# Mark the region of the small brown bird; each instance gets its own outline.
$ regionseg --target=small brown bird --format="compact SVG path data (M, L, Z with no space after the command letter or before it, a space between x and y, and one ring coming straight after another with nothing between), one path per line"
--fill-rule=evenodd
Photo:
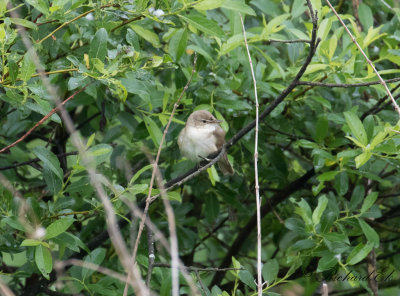
M185 126L179 134L178 143L181 153L189 159L197 163L204 159L209 155L219 150L225 144L225 131L221 128L220 123L223 120L217 120L208 110L198 110L191 114L188 119ZM218 162L218 165L224 175L233 175L234 171L225 153Z

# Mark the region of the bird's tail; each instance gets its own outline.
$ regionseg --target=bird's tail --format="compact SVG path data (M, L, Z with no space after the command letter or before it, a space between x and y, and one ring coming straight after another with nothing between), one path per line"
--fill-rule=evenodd
M225 175L232 175L234 174L234 170L228 159L227 154L225 153L218 162L218 165L220 169L223 173Z

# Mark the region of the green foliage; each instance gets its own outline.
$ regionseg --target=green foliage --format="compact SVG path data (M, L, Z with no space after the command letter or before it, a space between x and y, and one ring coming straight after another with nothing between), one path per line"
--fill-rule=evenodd
M126 284L108 273L75 264L56 271L57 262L75 258L127 275L119 259L120 251L108 240L105 209L97 193L98 187L109 198L130 254L137 235L138 217L131 214L131 202L142 206L149 192L152 167L145 154L155 157L174 105L183 92L161 150L159 165L163 179L169 181L187 172L194 164L180 156L177 143L178 135L190 113L199 109L207 109L220 119L228 140L255 119L255 102L252 79L239 14L243 16L256 79L261 112L273 102L295 78L309 54L312 25L305 0L282 1L272 0L124 1L0 0L0 149L17 141L56 106L54 91L61 101L73 96L64 106L77 131L71 135L61 113L52 115L12 148L0 153L0 279L17 295L46 295L46 289L71 295L122 295ZM275 107L259 126L258 169L262 203L262 261L263 292L267 295L277 295L297 285L304 287L304 295L312 295L320 284L317 279L330 280L334 290L367 287L368 283L360 281L336 281L326 275L349 273L367 276L366 258L373 250L377 256L376 271L400 269L399 258L393 255L399 248L399 233L400 136L399 117L380 84L353 87L297 86ZM254 178L254 129L227 150L236 174L231 177L223 176L215 166L183 183L183 187L168 191L167 196L174 211L180 258L186 266L234 268L228 271L190 271L192 279L202 295L255 295L257 277ZM400 7L396 1L364 0L355 8L350 1L337 1L336 8L358 42L385 80L398 77L400 61ZM313 7L318 13L318 36L321 40L301 81L349 84L377 81L376 75L324 1L311 0ZM171 269L155 265L148 286L159 295L171 295ZM149 206L149 217L156 228L169 239L169 225L163 202L160 197ZM140 241L135 264L145 279L149 271L149 246L144 233ZM154 233L155 243L155 262L170 264L171 257ZM180 295L191 295L189 284L180 276ZM395 98L399 97L398 82L387 83ZM191 83L184 89L191 76L195 53L197 61ZM49 80L40 78L38 64L43 68ZM85 151L77 151L76 142L84 143ZM151 196L161 192L156 182ZM281 42L299 39L296 43ZM128 295L135 295L130 286Z

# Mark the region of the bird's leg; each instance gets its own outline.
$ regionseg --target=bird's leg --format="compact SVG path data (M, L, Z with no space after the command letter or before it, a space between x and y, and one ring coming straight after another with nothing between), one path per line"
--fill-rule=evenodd
M208 162L212 161L210 160L212 159L209 159L200 155L198 155L198 157Z

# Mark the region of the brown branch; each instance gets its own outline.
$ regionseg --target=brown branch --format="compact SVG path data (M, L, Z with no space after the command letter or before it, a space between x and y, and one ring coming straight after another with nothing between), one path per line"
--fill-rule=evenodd
M243 270L243 268L212 268L214 267L203 268L191 266L180 266L180 269L184 269L190 272L192 271L196 271L215 272L224 272L232 270ZM167 263L154 263L154 267L169 268L171 268L171 265Z
M368 86L381 84L381 81L377 81L361 83L342 84L340 83L325 83L319 82L303 81L299 81L298 80L297 85L303 85L314 86L327 87L331 88L338 87L346 88L357 87ZM391 83L395 82L400 81L400 78L395 78L391 79L385 80L385 83Z
M75 96L83 91L90 85L95 81L92 81L79 90L75 92L69 97L61 103L54 108L45 116L21 137L13 143L1 149L0 152L1 153L5 152L16 145L20 142L22 141L29 135L38 127L42 124L56 112L69 101L75 97Z
M0 167L0 171L12 169L22 166L26 165L30 165L30 164L39 162L40 160L39 158L35 158L28 161L17 163L8 166ZM55 155L58 157L63 157L73 155L77 155L78 153L78 151L72 151L72 152L57 154Z
M393 97L386 83L382 78L378 71L377 71L375 67L356 40L339 15L331 4L329 0L325 0L332 11L336 16L341 24L352 40L355 45L356 45L358 49L362 54L369 65L375 73L378 78L380 83L384 88L388 95L391 99L393 106L395 110L398 114L400 117L400 108Z
M139 15L141 16L137 16L131 19L125 20L120 24L112 29L111 28L111 32L113 32L119 28L137 20L139 20L145 17L143 16L145 15Z

